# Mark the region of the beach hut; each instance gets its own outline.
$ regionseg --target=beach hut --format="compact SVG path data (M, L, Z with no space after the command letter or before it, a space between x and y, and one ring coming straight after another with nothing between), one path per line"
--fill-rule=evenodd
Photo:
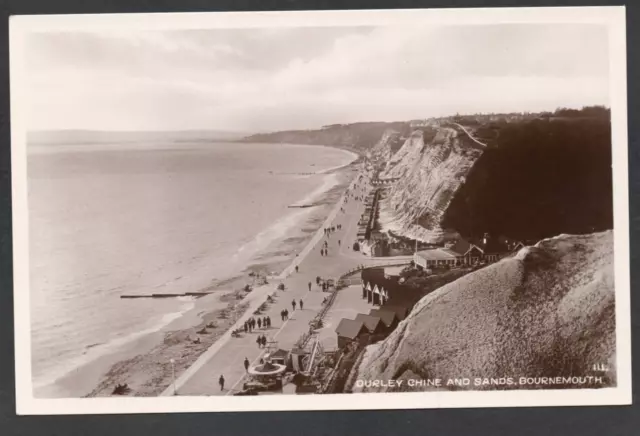
M374 335L382 333L385 331L385 327L380 318L376 316L361 313L356 315L355 321L361 321L367 329L370 334Z
M342 319L335 330L337 337L338 347L343 348L353 342L358 340L369 332L362 321L357 321L349 319Z
M391 310L383 308L377 309L371 309L369 313L370 315L375 316L380 318L382 322L385 326L388 331L392 331L396 327L399 322L399 318L395 312Z
M400 301L393 301L386 305L381 308L387 311L391 311L395 313L398 320L401 321L405 319L408 315L413 307L413 305L407 300Z

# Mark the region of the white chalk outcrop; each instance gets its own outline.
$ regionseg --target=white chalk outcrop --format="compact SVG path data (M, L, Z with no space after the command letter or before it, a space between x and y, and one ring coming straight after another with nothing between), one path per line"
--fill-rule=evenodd
M563 235L542 241L532 247L525 247L516 255L467 275L422 298L409 315L385 341L367 347L362 358L351 374L350 380L387 380L473 378L604 376L605 383L588 387L603 387L615 385L615 320L613 254L613 231L587 235ZM472 386L449 389L534 389L546 386ZM412 390L405 382L401 388L371 387L352 388L354 392L368 391ZM606 373L594 373L593 364L606 364L611 369Z
M390 129L386 129L380 139L374 146L367 154L370 159L377 160L388 161L392 158L393 154L392 147L392 143L398 141L400 137L400 132Z
M399 178L382 201L379 219L383 229L400 235L419 239L425 242L436 243L457 237L456 232L446 230L441 227L442 218L455 193L464 181L466 176L476 161L482 155L482 148L471 146L469 138L465 132L460 129L451 127L438 127L434 138L425 144L422 130L415 130L401 148L390 160L381 178Z

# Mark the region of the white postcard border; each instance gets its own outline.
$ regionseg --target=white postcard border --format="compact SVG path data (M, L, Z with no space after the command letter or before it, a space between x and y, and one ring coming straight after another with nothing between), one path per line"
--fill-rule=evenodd
M80 414L239 411L329 410L497 407L514 406L621 405L631 403L630 279L627 140L625 7L562 7L558 8L523 8L335 11L277 12L241 12L14 16L10 20L11 117L13 222L16 398L18 414ZM32 393L31 370L27 185L26 180L26 134L23 78L24 38L30 32L69 31L112 31L223 28L380 25L477 25L499 23L598 23L609 28L610 88L612 127L614 194L614 223L617 375L618 387L602 389L487 391L305 395L197 397L186 397L58 399L36 399Z

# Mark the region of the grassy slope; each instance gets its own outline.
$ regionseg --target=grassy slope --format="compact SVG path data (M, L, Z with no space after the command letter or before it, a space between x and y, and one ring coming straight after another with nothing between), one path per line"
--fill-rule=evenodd
M591 117L525 121L510 123L496 123L478 128L477 134L489 143L489 147L477 161L454 197L443 218L442 227L455 229L465 237L478 237L488 232L496 236L501 235L517 239L537 240L562 233L581 234L609 229L613 226L612 206L611 134L609 119L604 117Z

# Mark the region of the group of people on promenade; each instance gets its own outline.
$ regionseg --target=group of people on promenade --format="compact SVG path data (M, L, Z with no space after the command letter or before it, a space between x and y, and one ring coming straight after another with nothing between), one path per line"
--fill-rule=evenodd
M263 328L271 328L271 320L269 316L265 316L263 317L259 317L257 320L253 317L248 320L244 322L244 329L245 333L251 333L252 330L255 330L257 324L258 329Z
M319 276L317 276L316 279L316 283L320 288L321 286L322 291L325 292L329 289L329 284L325 281ZM308 285L309 289L310 291L311 289L312 284L310 281ZM302 304L301 307L302 309Z
M286 321L288 319L289 315L288 309L284 309L280 311L282 321Z
M324 232L325 236L330 236L331 233L333 233L341 228L341 224L340 224L333 226L325 228L324 227Z
M265 335L260 335L256 340L257 345L258 343L258 348L263 348L266 346L267 340L267 339Z

